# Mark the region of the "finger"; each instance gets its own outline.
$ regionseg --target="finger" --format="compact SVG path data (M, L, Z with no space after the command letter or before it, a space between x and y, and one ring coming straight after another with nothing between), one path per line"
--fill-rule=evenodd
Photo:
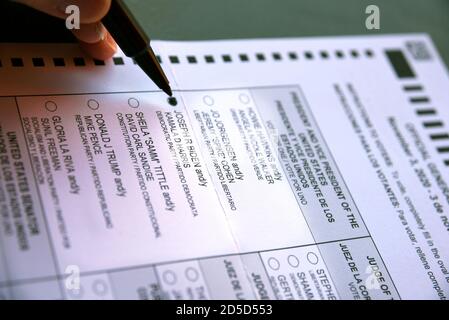
M97 22L95 23L85 24L81 24L79 29L73 29L72 32L80 41L88 43L94 43L105 40L107 31L101 22Z
M74 5L78 7L80 12L80 22L88 24L96 22L102 19L107 13L110 7L111 0L16 0L17 2L22 3L29 6L46 13L60 18L65 18L69 15L66 12L66 8L71 5Z
M117 49L117 45L111 35L107 31L104 39L94 43L90 43L82 41L80 41L80 47L89 55L96 59L102 60L106 60L112 57L115 53Z

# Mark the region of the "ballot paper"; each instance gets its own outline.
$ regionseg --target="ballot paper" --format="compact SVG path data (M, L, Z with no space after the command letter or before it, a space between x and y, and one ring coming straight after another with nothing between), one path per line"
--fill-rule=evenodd
M408 35L188 42L159 41L152 44L175 94L170 98L159 90L132 60L119 53L109 61L93 60L83 55L76 44L0 44L0 297L6 299L440 299L448 299L449 287L449 74L429 36L421 34Z

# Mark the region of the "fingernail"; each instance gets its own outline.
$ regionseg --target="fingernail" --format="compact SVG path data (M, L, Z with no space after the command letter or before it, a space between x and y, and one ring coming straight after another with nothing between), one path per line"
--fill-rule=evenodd
M100 41L106 40L105 39L106 35L106 30L104 26L100 23L99 22L96 26L96 32Z

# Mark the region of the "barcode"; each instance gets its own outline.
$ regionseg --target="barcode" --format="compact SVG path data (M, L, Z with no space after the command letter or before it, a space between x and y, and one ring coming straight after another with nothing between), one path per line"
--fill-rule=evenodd
M415 60L420 61L428 61L432 59L429 51L425 43L421 41L409 41L405 43L408 50Z

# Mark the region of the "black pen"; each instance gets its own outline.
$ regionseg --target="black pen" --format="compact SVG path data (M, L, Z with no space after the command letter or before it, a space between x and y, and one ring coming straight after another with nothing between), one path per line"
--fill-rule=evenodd
M161 67L157 58L149 45L150 41L138 24L122 0L112 0L110 9L106 16L101 21L125 54L127 56L134 59L140 67L153 81L157 86L170 96L172 96L172 92L168 80Z

